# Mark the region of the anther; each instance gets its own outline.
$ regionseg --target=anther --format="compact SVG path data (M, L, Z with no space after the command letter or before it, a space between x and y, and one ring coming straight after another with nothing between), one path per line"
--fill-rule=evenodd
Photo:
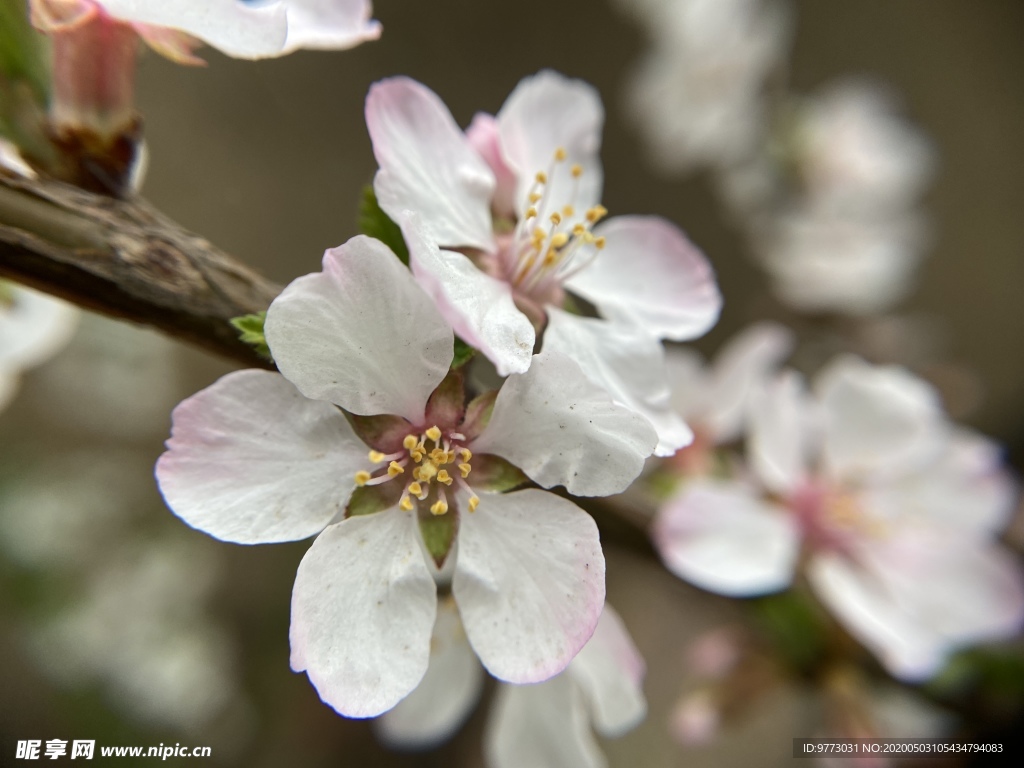
M470 449L466 448L462 448L458 451L460 456L464 462L469 462L472 458L472 453Z
M435 425L428 429L427 429L425 433L428 438L436 443L440 441L442 434L440 429Z
M415 482L410 483L407 489L409 493L419 497L423 495L423 489L419 482L413 481ZM416 474L416 470L413 471L414 475Z
M449 476L447 470L441 469L438 473L436 477L437 481L446 485L451 485L453 481L453 478Z
M469 463L462 463L457 466L461 474L462 478L467 478L470 473L472 468Z
M582 165L577 164L573 164L571 168L571 173L574 178L578 178L582 175L583 171Z
M547 175L542 171L536 173L535 179L537 183L541 184L545 184L547 181Z
M562 210L562 215L567 218L572 217L575 213L575 208L571 205L565 205Z
M411 451L416 448L418 443L418 439L414 434L409 434L404 438L403 442L403 446L406 450Z
M433 515L438 516L445 514L448 510L448 505L446 501L442 499L438 499L430 508L430 510Z
M391 461L388 468L387 472L390 477L394 477L405 472L404 467L396 461Z
M532 207L528 208L524 215L524 219L528 219L538 216L536 208L531 206Z
M606 238L603 236L595 238L594 243L595 247L599 250L603 249L606 244Z
M480 500L478 496L474 495L469 498L468 503L468 508L470 513L475 512L479 504Z
M401 509L408 512L413 510L414 505L408 495L403 495L400 501L399 505Z
M556 249L565 246L569 239L569 235L564 232L559 232L552 236L551 241L551 247Z
M533 192L528 195L528 199L531 204L534 204L541 200L543 196L539 193Z
M385 454L375 450L370 450L368 456L369 460L373 463L379 463L385 460Z
M555 151L554 158L556 162L561 162L565 160L567 156L566 150L562 147L558 147Z
M561 223L562 219L561 215L559 213L555 212L550 215L550 221L557 226L557 225Z
M365 486L367 482L369 482L372 476L370 472L364 470L360 470L355 473L355 481L356 485L360 487Z

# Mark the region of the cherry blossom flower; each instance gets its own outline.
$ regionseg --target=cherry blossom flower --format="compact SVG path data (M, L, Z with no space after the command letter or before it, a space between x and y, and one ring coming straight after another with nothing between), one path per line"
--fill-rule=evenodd
M372 11L370 0L283 0L258 4L239 0L30 0L33 23L43 31L50 33L67 31L90 21L99 15L127 25L159 53L183 63L200 63L190 52L200 40L233 57L253 59L285 55L301 48L326 49L345 49L379 37L381 30L379 23L370 19Z
M1014 486L999 466L998 452L985 438L951 426L944 418L934 390L898 367L873 367L855 358L839 358L820 375L814 400L805 395L795 374L783 376L752 403L748 456L752 475L731 480L694 480L662 510L654 533L666 565L678 575L706 589L732 596L761 594L785 588L793 578L801 548L806 552L805 572L812 588L835 616L899 678L921 681L936 672L951 650L963 645L1014 634L1024 619L1024 587L1018 564L994 539L1014 504Z
M604 562L595 522L572 502L537 489L481 494L516 487L528 477L546 488L560 484L579 496L621 491L638 475L657 438L645 419L613 403L604 391L587 381L575 362L551 350L537 357L528 373L509 378L498 392L465 404L458 372L449 373L455 336L428 296L384 244L361 236L325 254L322 272L296 279L272 304L266 320L266 338L282 375L260 371L233 372L177 407L168 449L157 464L157 476L167 504L187 523L218 538L239 543L270 543L319 535L299 566L293 593L291 635L293 669L306 672L323 699L343 715L365 718L386 711L417 686L426 671L437 600L434 573L422 549L438 567L454 556L453 592L471 647L494 677L515 682L537 682L560 672L588 640L597 623L604 597Z
M711 269L702 254L671 224L656 217L624 216L604 221L607 211L599 202L603 177L598 154L604 109L593 87L547 70L520 82L496 116L478 114L464 134L438 96L423 85L399 76L373 85L366 103L367 125L380 169L373 183L380 206L400 225L410 251L412 270L460 337L483 352L504 376L528 369L538 335L543 329L543 348L569 356L616 400L648 418L659 432L658 455L666 455L690 441L690 431L669 408L660 339L686 340L704 334L716 320L722 303ZM601 318L582 317L566 309L572 294L595 306Z
M16 392L18 379L22 371L40 364L52 356L68 342L77 324L78 313L70 305L30 289L0 280L0 410L6 405Z
M607 604L591 639L560 675L534 685L501 685L490 713L485 743L485 757L488 768L517 768L524 765L539 768L598 768L607 765L592 732L592 728L605 738L619 737L637 725L646 715L646 702L641 688L646 666L617 613ZM445 740L459 727L476 705L482 685L482 672L466 642L453 609L439 610L430 668L419 687L377 722L384 741L399 747L425 748Z

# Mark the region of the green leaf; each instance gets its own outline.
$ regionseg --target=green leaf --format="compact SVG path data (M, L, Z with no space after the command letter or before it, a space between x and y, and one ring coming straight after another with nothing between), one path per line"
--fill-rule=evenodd
M399 482L388 482L373 486L367 486L356 488L351 497L345 513L346 518L365 515L374 514L397 505L404 486Z
M794 590L757 599L753 603L759 626L782 657L795 669L801 671L811 671L824 654L826 647L826 624L820 610L806 595Z
M419 523L422 539L427 550L438 568L442 567L453 545L458 527L457 517L451 511L443 515L423 514L419 515Z
M364 234L377 239L387 245L405 265L409 265L409 253L400 228L380 207L371 184L364 187L360 205L358 223L360 231Z
M499 493L511 490L529 482L529 478L517 467L501 457L489 454L475 455L471 461L472 468L468 481L475 490Z
M231 325L239 332L239 337L242 342L251 345L259 355L272 361L272 356L264 334L264 325L267 313L264 311L259 313L235 317L230 320Z
M0 0L0 132L30 155L43 156L53 151L44 130L50 83L48 40L29 24L26 0Z

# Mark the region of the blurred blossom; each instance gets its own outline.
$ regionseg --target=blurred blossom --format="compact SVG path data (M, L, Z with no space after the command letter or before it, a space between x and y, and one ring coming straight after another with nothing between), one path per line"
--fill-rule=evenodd
M33 23L40 29L52 35L72 31L98 19L119 22L129 27L157 52L181 63L201 63L191 52L202 41L233 57L253 59L285 55L299 49L345 49L379 37L381 30L379 23L370 19L372 8L370 0L285 0L262 2L247 0L30 0Z
M790 34L788 6L773 0L616 0L617 4L635 16L651 41L650 47L631 79L627 93L628 110L647 142L654 167L663 172L679 173L698 167L728 165L750 153L762 139L767 119L763 93L767 79L779 66L788 49Z
M166 433L169 411L183 394L182 360L175 342L154 331L87 313L82 319L79 331L61 356L39 374L37 381L38 391L49 403L47 415L62 424L117 439L139 439Z
M0 279L0 409L6 406L15 393L18 378L22 371L40 364L61 349L71 337L78 319L78 312L68 304L27 288Z
M947 422L933 390L924 382L896 367L874 367L848 356L837 360L817 377L815 398L806 394L796 373L783 375L751 401L751 424L746 456L751 468L732 479L705 479L689 482L660 512L654 536L666 565L681 577L707 589L731 596L762 594L787 587L801 561L813 590L849 631L875 653L894 676L915 682L932 676L956 647L1015 634L1024 619L1024 582L1019 564L995 539L1014 505L1015 487L1001 464L999 451L986 439Z
M672 711L669 724L671 734L678 743L685 746L696 746L711 743L718 735L721 724L722 714L713 692L706 690L698 690L684 697Z
M704 334L717 320L722 301L712 270L702 253L672 223L656 217L622 216L603 221L608 211L599 203L604 175L599 156L604 109L592 86L547 70L521 81L496 116L479 113L464 134L438 95L409 78L393 78L373 85L366 103L367 125L380 168L373 183L380 205L401 227L410 252L411 269L458 335L490 359L502 376L528 370L538 334L543 333L543 350L564 354L579 364L584 374L619 402L647 418L659 432L658 455L668 455L692 439L692 434L668 406L660 339L687 340ZM584 317L574 310L573 294L594 306L601 317Z
M114 703L126 713L156 725L170 726L189 732L200 731L239 695L232 677L232 652L226 636L205 614L204 606L217 568L210 550L170 538L146 542L129 542L109 553L105 562L85 579L84 593L56 615L40 622L30 633L30 650L44 671L59 682L78 687L88 683L98 683Z
M492 706L485 738L485 761L488 768L597 768L607 765L591 730L607 738L617 738L636 726L646 714L646 704L641 687L646 667L617 613L606 605L593 636L562 673L544 682L528 685L501 685ZM418 688L378 721L378 732L393 746L416 748L430 747L449 737L461 725L478 699L483 676L460 629L451 601L439 615L435 633L430 668Z
M267 310L266 339L281 374L254 370L231 373L175 408L168 449L157 465L157 479L169 507L187 523L220 539L248 544L290 541L318 535L299 566L292 597L291 659L294 670L306 672L324 701L346 716L369 717L387 711L414 689L426 673L438 599L433 570L454 556L452 589L469 641L486 668L499 679L522 683L542 681L562 671L594 632L604 600L604 559L595 522L573 502L539 489L513 490L529 478L545 488L563 484L573 495L606 495L624 490L638 474L658 439L646 419L618 405L584 377L578 365L555 350L544 350L524 374L509 377L499 390L466 403L461 371L452 372L453 331L416 279L383 243L361 236L324 254L323 271L294 280Z
M36 175L33 169L26 163L17 147L6 139L0 136L0 168L14 173L17 175L33 179Z

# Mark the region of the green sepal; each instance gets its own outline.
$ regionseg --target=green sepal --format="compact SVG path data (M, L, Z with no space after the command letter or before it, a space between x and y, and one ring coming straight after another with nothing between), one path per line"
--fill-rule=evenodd
M490 454L474 455L472 462L472 468L469 481L474 490L478 490L497 493L512 490L529 482L529 478L517 467L501 457Z
M442 567L454 543L458 527L458 519L455 513L450 510L445 514L436 516L430 513L420 514L418 519L422 539L427 550L439 570Z
M801 672L811 672L825 655L828 629L827 618L809 596L798 590L791 589L785 592L760 598L753 601L754 611L759 627L779 654L792 668Z
M240 316L231 319L230 323L239 333L239 337L242 342L250 345L261 356L269 360L273 359L265 337L264 328L267 312L263 311L258 313Z
M44 129L46 112L50 90L49 43L45 36L33 28L29 22L26 0L0 0L0 132L30 155L44 155L52 151Z
M359 487L353 493L346 508L345 514L346 518L365 515L374 514L397 505L404 486L399 482L388 482L380 485Z
M467 405L464 420L462 426L462 433L466 436L467 440L471 441L480 435L490 421L497 396L499 390L491 390L476 397Z
M380 207L371 184L363 188L359 210L358 225L361 232L382 242L389 247L402 262L408 266L409 262L409 253L400 228Z
M474 357L477 351L476 349L460 338L456 336L454 342L454 354L450 369L455 370L462 367Z

